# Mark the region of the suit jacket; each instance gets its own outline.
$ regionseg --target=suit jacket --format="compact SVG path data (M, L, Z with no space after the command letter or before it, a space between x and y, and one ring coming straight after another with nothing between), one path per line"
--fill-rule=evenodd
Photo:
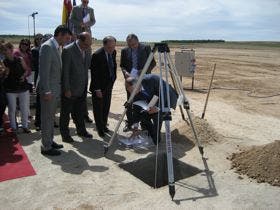
M130 73L132 68L132 49L128 47L127 47L121 50L121 52L120 67L124 70ZM149 45L145 45L141 43L139 43L139 46L137 50L138 57L138 61L137 66L138 64L138 70L142 70L149 56L151 51L151 47ZM156 63L154 59L153 59L147 71L147 74L151 73L152 69L155 67Z
M88 79L88 70L90 66L90 62L91 58L90 51L85 51L85 58L83 58L82 54L79 48L78 47L76 42L73 42L65 47L62 52L62 90L63 92L67 91L71 91L72 96L75 97L81 97L87 89Z
M96 22L94 14L94 10L90 7L85 8L86 14L89 14L90 18L90 20L87 24L87 26L86 28L82 28L80 25L83 21L83 9L82 5L77 5L79 6L74 6L71 12L70 16L70 20L71 22L74 26L74 34L80 34L80 33L85 31L91 33L91 25L92 27L95 23Z
M151 100L154 95L159 96L160 77L158 75L152 74L148 74L150 75L144 75L144 77L141 84L142 84L143 89L148 93L149 97L150 98L146 101L148 102ZM175 109L176 107L178 95L174 89L169 85L170 104L170 108L171 108ZM163 80L163 89L165 101L164 102L165 106L167 106L167 100L166 87L167 83ZM137 94L134 99L134 101L139 100L143 100L143 97L139 94ZM161 104L161 101L158 102ZM160 106L161 109L161 105L157 105Z
M54 96L59 97L61 92L61 80L62 64L61 57L58 50L52 40L53 39L49 39L41 46L39 54L39 90L42 95L46 93L47 92L51 92Z
M90 91L93 92L96 90L104 90L111 87L112 88L115 81L111 81L110 76L109 67L106 54L104 48L102 47L93 53L91 61L91 67L90 65L91 73L91 78ZM114 63L114 67L115 79L116 77L116 71L117 67L116 60L116 51L114 51L112 55L113 63Z

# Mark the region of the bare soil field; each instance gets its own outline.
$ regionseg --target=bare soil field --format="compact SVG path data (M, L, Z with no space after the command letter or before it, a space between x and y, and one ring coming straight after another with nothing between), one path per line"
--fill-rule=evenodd
M76 142L72 144L65 144L60 157L45 157L40 154L40 133L35 131L34 126L31 134L19 134L18 137L35 170L38 175L2 182L0 184L0 209L86 209L225 209L280 209L280 188L265 182L261 183L243 173L238 174L232 167L232 163L229 157L234 153L250 150L254 146L264 146L280 139L280 48L231 48L195 46L197 66L195 77L194 90L190 90L191 84L191 78L183 78L183 84L190 103L191 112L198 135L204 147L204 158L201 157L188 124L182 120L179 109L174 110L171 124L172 130L173 152L177 162L173 170L180 176L176 183L176 194L173 202L170 198L167 185L156 189L148 185L147 179L153 179L154 156L156 147L152 147L145 149L126 149L119 145L117 139L112 146L108 155L104 158L103 149L103 142L109 140L109 135L103 140L97 134L94 124L87 124L88 131L93 134L93 139L82 139L76 135L74 125L71 123L71 131ZM122 74L118 68L118 78L114 86L109 124L110 130L114 130L123 108L126 96ZM203 109L214 62L216 66L216 73L206 113L205 119L200 119ZM159 146L159 153L165 152L165 143L163 140ZM61 138L57 129L55 140L61 144ZM93 119L90 95L88 101L91 116ZM171 54L181 49L172 46ZM159 160L159 165L164 168L164 158ZM274 151L276 161L279 160L278 151ZM279 169L273 173L280 178ZM133 173L139 173L141 178L134 177ZM118 46L118 57L122 46ZM126 135L121 132L123 124L118 135ZM258 149L253 153L258 156ZM164 175L166 170L159 171ZM128 171L123 169L131 167ZM162 131L164 133L164 125Z

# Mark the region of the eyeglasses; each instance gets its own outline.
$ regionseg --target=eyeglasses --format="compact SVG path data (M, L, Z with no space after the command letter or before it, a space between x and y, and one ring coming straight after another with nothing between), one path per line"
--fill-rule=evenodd
M27 43L21 43L21 45L29 46L29 44Z

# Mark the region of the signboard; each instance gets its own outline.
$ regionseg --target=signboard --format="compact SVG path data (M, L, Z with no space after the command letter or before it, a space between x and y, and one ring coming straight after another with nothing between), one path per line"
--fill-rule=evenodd
M196 65L195 56L195 51L193 50L182 50L182 52L175 52L175 65L179 76L188 77L194 77L195 69Z

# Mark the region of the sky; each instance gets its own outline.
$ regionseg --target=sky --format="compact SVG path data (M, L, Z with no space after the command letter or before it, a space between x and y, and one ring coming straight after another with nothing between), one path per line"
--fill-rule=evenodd
M228 41L280 41L280 0L168 0L98 0L90 0L89 6L94 8L96 23L92 29L94 38L101 39L107 35L113 35L119 40L125 40L128 33L136 33L141 41L181 40L194 39L222 39ZM28 16L34 12L39 12L36 16L36 32L45 33L52 33L57 25L61 24L62 6L64 0L0 0L0 34L13 34L28 35L28 18L30 25L30 33L33 34L33 18ZM80 4L80 0L76 0L77 4Z

